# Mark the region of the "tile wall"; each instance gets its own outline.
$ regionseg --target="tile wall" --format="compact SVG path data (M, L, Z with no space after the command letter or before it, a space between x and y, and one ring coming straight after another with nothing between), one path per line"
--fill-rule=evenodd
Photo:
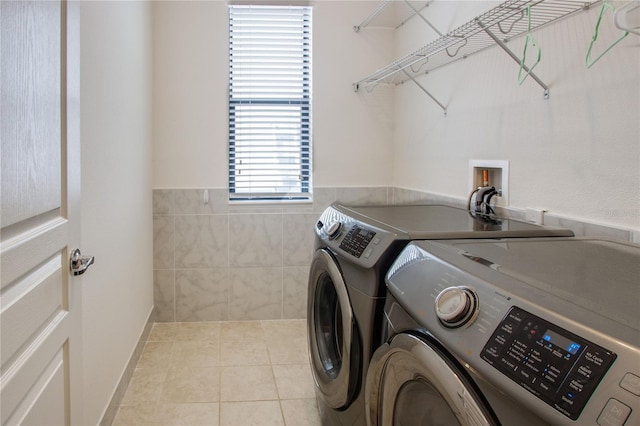
M318 217L327 206L336 201L354 205L434 203L466 208L466 200L399 188L381 187L357 188L314 188L314 203L294 204L229 204L227 189L208 189L208 203L204 202L204 189L153 189L154 239L154 290L155 322L221 321L234 320L302 319L306 317L307 276L313 252L314 234L312 230ZM636 238L629 231L548 215L546 224L570 228L579 236L597 236L626 241ZM524 219L524 213L517 209L499 209L499 214L520 219Z
M204 202L204 189L153 189L154 267L154 290L155 320L161 322L174 322L240 320L301 319L306 317L307 276L313 252L314 234L312 230L319 216L326 207L336 200L353 204L386 204L392 201L392 191L385 187L369 188L315 188L313 203L297 204L229 204L227 189L208 189L208 203Z

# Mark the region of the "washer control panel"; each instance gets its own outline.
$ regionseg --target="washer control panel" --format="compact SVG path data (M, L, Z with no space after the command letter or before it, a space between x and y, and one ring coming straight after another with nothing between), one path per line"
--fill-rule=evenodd
M577 419L598 384L616 358L616 354L517 307L513 306L501 322L481 352L482 359L530 392L572 420Z

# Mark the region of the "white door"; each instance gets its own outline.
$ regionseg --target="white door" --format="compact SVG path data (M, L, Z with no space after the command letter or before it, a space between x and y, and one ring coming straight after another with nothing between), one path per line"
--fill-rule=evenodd
M0 387L0 424L65 425L81 423L81 377L80 278L70 274L70 254L79 242L80 159L79 154L79 6L76 2L44 1L1 1L0 5L1 83L1 126L0 305L0 350L1 354Z

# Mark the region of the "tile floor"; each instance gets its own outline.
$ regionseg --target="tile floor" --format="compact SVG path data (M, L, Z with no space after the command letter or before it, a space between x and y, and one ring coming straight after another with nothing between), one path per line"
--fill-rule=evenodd
M163 323L155 323L112 425L198 425L217 426L284 425L289 426L320 425L314 394L314 386L308 359L305 320L274 320L270 321Z

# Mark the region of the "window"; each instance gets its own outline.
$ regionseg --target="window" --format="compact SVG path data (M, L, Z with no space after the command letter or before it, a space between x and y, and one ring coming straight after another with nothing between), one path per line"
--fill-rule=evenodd
M229 33L229 181L230 199L309 199L311 193L311 8L292 6L263 6L231 5L229 9L230 26Z

